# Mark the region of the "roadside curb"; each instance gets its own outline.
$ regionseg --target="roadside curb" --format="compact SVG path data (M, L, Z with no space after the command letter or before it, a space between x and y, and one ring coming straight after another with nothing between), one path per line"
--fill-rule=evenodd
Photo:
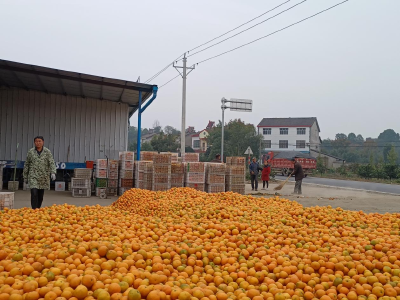
M308 183L304 182L301 184L306 185L313 186L317 186L321 187L338 189L343 190L359 191L376 194L380 194L396 196L400 196L400 194L385 192L376 191L361 189L352 188L344 187L340 187L328 185L319 184L313 183ZM275 179L275 180L280 181L285 181L280 179ZM294 184L294 183L289 181L288 183Z

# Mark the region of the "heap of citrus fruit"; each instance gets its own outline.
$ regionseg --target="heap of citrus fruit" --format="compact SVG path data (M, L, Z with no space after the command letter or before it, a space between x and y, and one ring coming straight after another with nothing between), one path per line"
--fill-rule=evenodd
M328 300L332 299L359 300L369 299L400 300L400 214L368 214L325 207L304 208L297 203L275 197L267 199L230 193L208 194L183 188L162 192L155 192L133 189L125 193L110 207L91 206L79 207L68 205L51 206L35 210L30 209L6 210L0 213L0 300L110 299L139 300L223 300L232 299L253 300L315 299Z

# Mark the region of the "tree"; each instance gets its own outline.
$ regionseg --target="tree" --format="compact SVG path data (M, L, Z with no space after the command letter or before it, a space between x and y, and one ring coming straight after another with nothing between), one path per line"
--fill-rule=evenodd
M162 132L161 133L153 137L150 143L154 150L160 152L176 152L179 147L179 145L177 141L177 137L173 135L169 134L166 134Z
M317 171L321 173L321 175L326 172L327 169L324 161L320 155L317 158L317 163L316 168L317 166Z
M360 134L358 134L356 138L356 142L359 143L365 142L364 141L364 139L362 135Z
M146 142L142 144L141 145L141 151L154 151L153 147L152 147L151 143L147 142Z
M155 120L153 124L153 128L154 132L158 134L159 133L160 133L162 128L159 121L157 120Z
M338 140L347 140L347 135L343 133L338 133L337 135L336 133L335 139Z
M195 152L193 148L189 146L185 146L185 153L195 153Z
M235 119L230 121L225 127L224 146L224 157L231 156L243 156L246 149L250 146L253 152L255 157L259 157L259 149L262 136L257 134L255 127L251 124L246 124L239 119ZM210 133L207 139L211 149L210 149L208 157L206 157L207 161L214 159L216 154L220 153L221 145L221 135L222 123L220 122Z
M349 133L347 139L351 141L356 141L357 138L356 134L352 133Z
M175 128L171 126L168 125L164 127L164 131L166 134L179 135L180 135L180 131Z
M400 137L398 132L397 134L393 129L385 129L378 137L378 142L383 143L381 142L386 143L398 142L400 141Z

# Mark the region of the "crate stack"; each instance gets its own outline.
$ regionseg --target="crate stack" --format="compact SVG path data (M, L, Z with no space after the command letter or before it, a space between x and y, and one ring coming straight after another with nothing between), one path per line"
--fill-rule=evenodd
M199 153L185 153L182 158L182 162L186 163L193 162L199 162Z
M241 194L245 194L245 185L246 163L246 159L243 157L227 157L226 162L226 176L225 180L226 184L226 191L230 191Z
M153 161L136 161L135 164L135 188L145 189L150 190L152 189L153 171Z
M108 160L108 176L107 191L107 195L110 196L117 196L118 191L118 187L119 167L119 160Z
M134 152L126 151L119 153L119 175L118 194L121 195L126 191L134 187Z
M166 152L160 152L160 154L170 154L171 156L171 163L175 163L178 162L178 153Z
M102 192L106 192L108 181L108 168L107 159L98 159L96 160L95 181L95 194L98 198Z
M184 162L185 172L185 186L188 187L193 188L200 191L205 191L205 163L201 162L186 162L185 164ZM194 153L189 153L192 154Z
M92 169L84 168L76 168L78 169L74 169L74 176L71 180L71 185L72 197L91 197L91 183Z
M171 154L167 153L168 154L158 154L154 155L153 162L153 169L152 190L155 191L168 191L171 187Z
M216 193L225 192L225 175L226 169L225 164L221 163L208 163L206 166L206 192L211 193Z
M0 211L4 210L5 208L12 209L14 208L14 192L0 192Z
M171 188L179 188L184 187L185 172L184 171L184 164L180 162L176 162L171 164Z

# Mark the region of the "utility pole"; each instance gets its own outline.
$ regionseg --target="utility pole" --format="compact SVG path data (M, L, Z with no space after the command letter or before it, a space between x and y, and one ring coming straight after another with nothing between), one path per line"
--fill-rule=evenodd
M185 153L185 140L186 118L186 82L187 76L190 72L195 69L194 65L190 67L187 67L187 59L186 54L185 52L183 59L183 66L176 66L174 61L173 66L178 72L181 76L183 80L182 93L182 110L181 131L181 158ZM182 73L177 69L179 68L183 68ZM188 73L187 70L187 69L191 70Z

